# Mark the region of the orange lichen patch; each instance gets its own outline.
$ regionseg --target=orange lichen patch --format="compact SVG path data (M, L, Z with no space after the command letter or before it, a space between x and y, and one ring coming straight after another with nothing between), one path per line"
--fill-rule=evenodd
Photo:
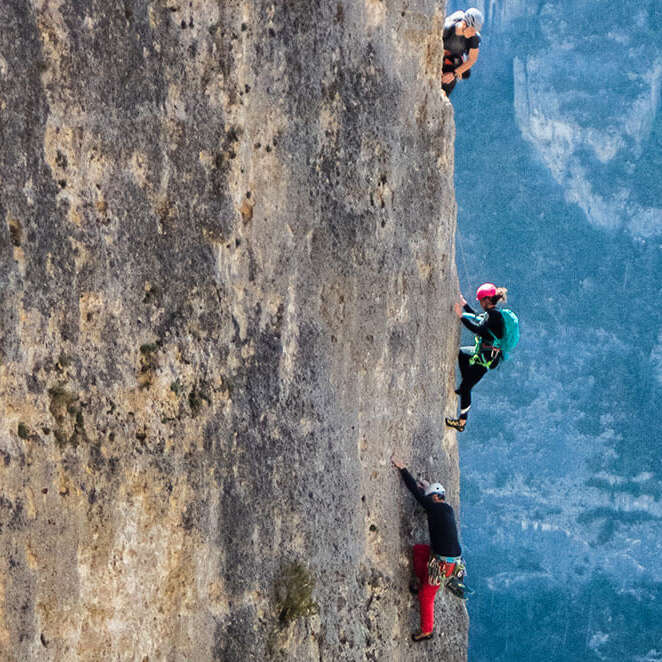
M60 471L58 478L58 483L57 487L58 493L61 497L76 497L80 498L82 494L81 490L69 476Z
M242 217L244 223L247 223L252 220L253 216L253 211L254 203L252 203L245 197L241 205L239 210Z
M25 556L28 566L33 570L37 570L39 566L38 560L36 555L32 549L29 544L26 544L25 549Z

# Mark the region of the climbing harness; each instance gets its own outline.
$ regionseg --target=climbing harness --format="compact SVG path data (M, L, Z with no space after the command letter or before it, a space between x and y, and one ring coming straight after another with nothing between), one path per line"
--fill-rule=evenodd
M489 370L495 362L501 351L498 346L484 344L481 337L476 336L476 343L473 354L469 360L469 365L479 365ZM490 349L489 359L486 359L484 352Z
M445 557L431 552L427 566L428 572L427 583L433 586L442 586L461 599L465 600L473 591L464 584L464 579L466 575L466 564L463 557Z
M504 360L508 360L510 352L516 347L520 339L519 322L517 315L510 309L504 308L499 311L501 313L504 324L504 333L502 338L498 338L492 331L488 329L494 340L491 345L487 343L479 336L475 336L475 346L471 357L468 362L472 365L479 365L487 369L491 369L497 358L501 356ZM473 317L480 321L485 319L486 313L481 315ZM486 358L486 354L489 350L489 358Z
M444 581L454 573L458 561L461 561L461 557L445 557L432 552L429 557L427 569L428 571L428 583L433 586L440 586Z
M445 69L444 73L450 72L457 68L463 63L463 59L457 56L453 56L449 50L444 50L444 54L443 63Z

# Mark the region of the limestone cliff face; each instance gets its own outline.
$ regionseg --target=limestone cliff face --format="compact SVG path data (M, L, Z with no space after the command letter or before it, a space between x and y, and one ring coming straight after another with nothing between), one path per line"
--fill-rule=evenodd
M416 649L407 638L418 622L416 605L407 591L410 543L427 538L424 523L387 460L393 449L422 473L446 482L452 504L459 507L457 449L454 435L443 432L442 417L454 409L452 390L457 325L450 306L457 290L454 262L453 125L451 105L441 99L438 80L443 5L430 1L341 1L12 0L0 4L1 216L0 305L0 657L4 660L397 660L466 660L466 608L448 593L437 598L437 639Z

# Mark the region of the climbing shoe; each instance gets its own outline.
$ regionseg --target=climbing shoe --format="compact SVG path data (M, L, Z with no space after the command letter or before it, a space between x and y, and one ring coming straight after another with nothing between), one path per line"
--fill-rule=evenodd
M447 590L448 590L460 599L464 600L466 599L465 590L465 586L455 577L451 577L447 582L445 586Z
M417 632L419 633L414 633L411 635L412 641L417 642L428 640L433 638L434 634L432 632L425 634L421 632Z
M461 419L453 419L446 417L445 422L447 426L456 430L460 432L464 431L465 427L465 421Z

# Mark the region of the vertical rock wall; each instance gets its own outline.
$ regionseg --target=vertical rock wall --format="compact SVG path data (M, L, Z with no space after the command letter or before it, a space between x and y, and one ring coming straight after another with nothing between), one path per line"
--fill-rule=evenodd
M0 154L0 297L0 658L10 660L381 660L466 659L467 616L464 606L448 594L437 598L438 638L414 649L407 638L417 621L416 605L407 592L409 543L428 534L387 460L392 450L448 485L452 505L459 506L455 436L443 432L442 416L455 408L452 387L457 328L450 305L457 287L454 263L453 126L451 105L441 99L438 81L443 6L431 1L361 0L357 2L192 0L115 1L11 0L0 5L0 110L3 149Z

